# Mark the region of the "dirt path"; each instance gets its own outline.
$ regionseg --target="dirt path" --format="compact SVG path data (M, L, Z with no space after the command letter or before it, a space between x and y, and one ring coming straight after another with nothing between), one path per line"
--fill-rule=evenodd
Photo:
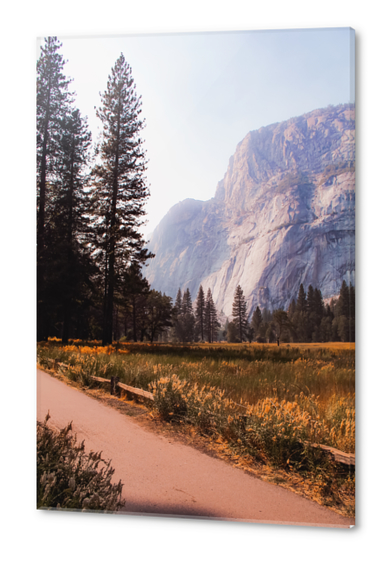
M61 428L71 421L78 440L85 440L86 449L103 452L103 458L112 460L112 465L115 470L115 481L121 480L124 484L123 496L126 502L123 511L135 514L159 514L256 522L337 527L348 527L354 524L353 519L343 517L287 490L262 481L218 459L213 458L192 448L146 430L130 418L37 369L37 418L42 421L49 410L52 425Z

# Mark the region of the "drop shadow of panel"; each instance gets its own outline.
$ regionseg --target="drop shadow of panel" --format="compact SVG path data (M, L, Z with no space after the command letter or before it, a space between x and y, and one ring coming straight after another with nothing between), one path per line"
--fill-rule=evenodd
M170 504L156 503L152 502L147 504L133 503L127 503L124 508L114 512L74 509L52 508L40 507L37 511L56 513L79 514L83 513L88 516L113 515L120 516L120 515L137 517L141 516L150 517L173 518L229 522L233 523L277 525L296 527L304 527L339 528L348 529L354 527L355 521L344 524L337 524L309 522L300 522L281 520L274 520L224 517L217 513L212 512L208 510L177 504Z
M83 513L97 515L119 515L146 516L169 517L204 519L229 520L219 514L202 508L197 508L194 506L187 506L180 504L167 504L155 502L142 503L138 502L126 502L124 507L117 511L84 510L71 508L53 508L43 507L37 508L38 511L62 513Z
M219 513L193 505L175 504L159 502L145 502L143 503L126 501L125 506L119 510L118 514L125 515L138 515L176 517L201 518L209 518L221 520L225 518Z

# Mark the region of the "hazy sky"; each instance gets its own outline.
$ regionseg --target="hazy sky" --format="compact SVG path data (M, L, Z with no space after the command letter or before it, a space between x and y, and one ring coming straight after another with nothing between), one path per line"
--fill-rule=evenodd
M99 124L94 107L100 105L99 92L105 92L108 76L121 51L131 67L138 94L142 96L143 112L147 124L142 134L149 161L147 174L151 195L147 208L148 220L143 232L150 234L172 205L188 197L206 200L214 195L217 183L225 174L229 159L238 144L249 131L319 108L354 101L354 32L348 28L327 29L143 35L104 37L59 37L63 45L61 51L67 61L64 72L74 80L72 86L77 95L76 103L83 115L87 115L94 142L97 138Z

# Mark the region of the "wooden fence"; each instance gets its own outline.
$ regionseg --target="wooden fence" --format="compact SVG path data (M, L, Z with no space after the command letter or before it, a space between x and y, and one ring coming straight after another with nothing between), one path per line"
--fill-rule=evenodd
M102 384L110 384L110 394L117 396L119 393L118 389L121 389L134 395L139 396L154 401L154 397L153 393L119 382L119 378L112 376L111 379L106 379L101 377L91 376L91 379ZM304 443L314 448L318 448L328 453L335 462L349 466L355 467L355 454L343 452L335 448L324 445L311 443ZM56 360L47 358L45 359L51 362L56 366L67 368L70 366Z

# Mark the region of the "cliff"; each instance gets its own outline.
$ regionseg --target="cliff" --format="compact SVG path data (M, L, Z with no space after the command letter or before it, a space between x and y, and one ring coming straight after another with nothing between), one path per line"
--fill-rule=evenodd
M188 199L177 204L165 216L153 233L149 247L156 255L144 272L153 287L175 298L178 288L189 288L194 300L201 283L205 291L210 287L218 310L230 317L235 289L240 283L248 303L249 313L257 306L270 308L287 307L292 298L296 298L300 283L320 288L325 299L338 294L343 279L354 284L355 260L355 136L354 105L343 105L322 109L250 132L238 145L223 179L218 184L214 198L205 202Z

